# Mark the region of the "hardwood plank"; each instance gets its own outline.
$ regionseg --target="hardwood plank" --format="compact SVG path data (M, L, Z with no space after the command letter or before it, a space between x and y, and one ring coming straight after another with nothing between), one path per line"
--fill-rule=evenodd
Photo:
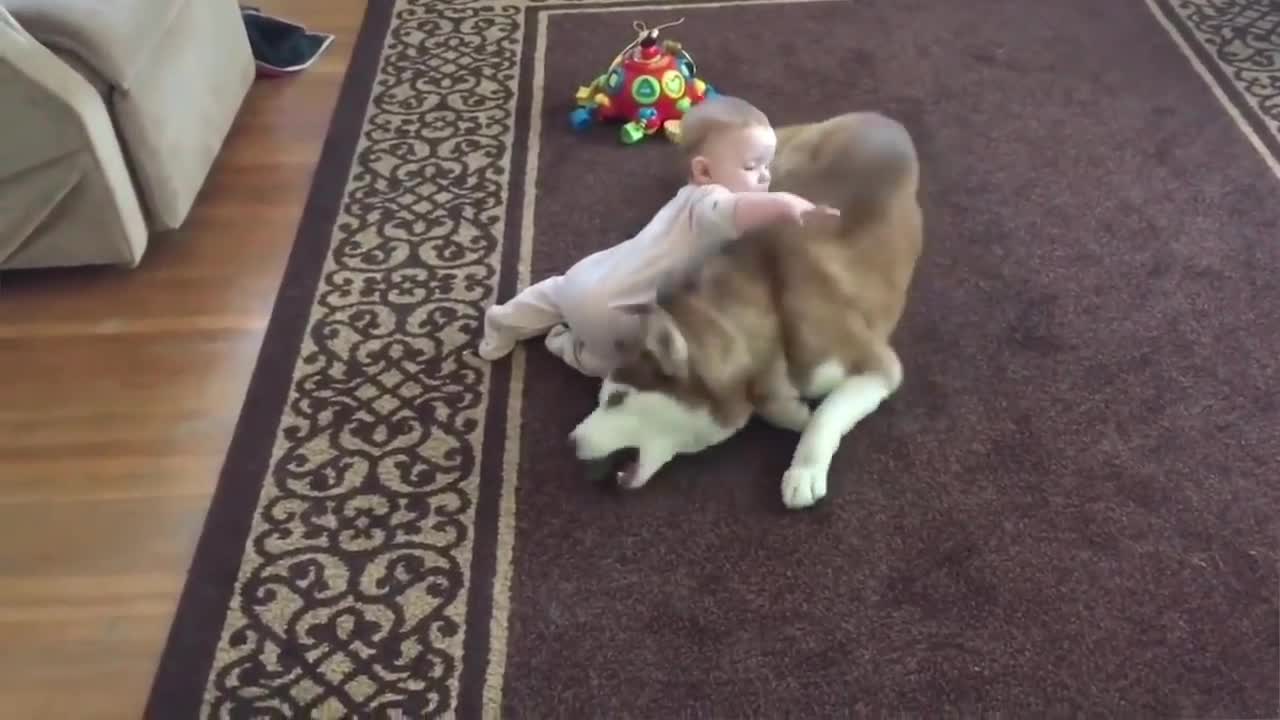
M214 486L214 479L223 462L225 451L220 445L217 449L211 447L207 452L182 455L169 453L158 455L140 454L130 455L117 452L97 457L91 474L84 473L83 459L76 456L6 461L5 467L12 475L5 478L0 504L48 505L89 500L103 501L131 498L166 497L187 495L207 498Z
M54 503L41 502L0 504L0 526L16 536L39 537L40 543L18 544L0 543L0 568L6 579L0 586L0 619L17 609L10 604L10 590L34 579L71 576L102 577L106 584L120 581L114 576L150 575L169 573L176 578L183 574L202 523L209 499L204 494L116 499L87 498L77 501ZM47 528L57 528L61 532L49 532Z
M142 614L115 611L106 606L95 617L43 619L0 624L6 642L0 646L0 668L5 674L0 680L0 697L4 703L5 717L29 719L42 718L73 718L89 720L137 720L142 714L150 684L150 674L140 669L151 666L163 648L172 610ZM152 593L138 592L124 604L135 605L145 601ZM175 595L166 588L160 595Z
M12 439L9 432L26 433L28 428L39 426L41 416L55 418L137 413L197 414L202 417L225 404L227 395L236 393L245 380L256 355L255 338L262 333L264 316L247 313L234 317L206 316L193 321L194 328L180 327L181 318L167 317L97 328L92 332L62 335L43 332L48 326L36 326L37 333L24 339L0 340L0 354L16 367L38 367L47 378L64 380L56 385L34 382L11 383L0 388L0 452Z
M247 385L298 224L365 5L361 0L260 0L262 10L338 36L316 65L296 77L257 81L184 228L153 238L140 268L86 268L6 273L0 288L0 442L0 705L4 717L136 718L140 715Z

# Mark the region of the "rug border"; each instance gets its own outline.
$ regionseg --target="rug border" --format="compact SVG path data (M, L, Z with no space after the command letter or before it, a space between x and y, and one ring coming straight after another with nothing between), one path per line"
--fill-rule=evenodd
M314 299L320 283L381 59L383 46L391 26L396 0L368 0L337 98L307 198L230 443L189 568L143 714L144 718L200 717L208 675L212 667L263 485Z
M1148 7L1156 17L1157 23L1163 22L1174 43L1183 46L1178 49L1188 55L1187 59L1193 70L1202 75L1210 90L1223 101L1224 109L1258 151L1263 160L1274 167L1280 163L1280 139L1269 126L1268 120L1250 100L1239 85L1205 44L1186 16L1172 5L1171 0L1147 0Z
M451 709L460 718L480 718L496 708L487 708L485 690L492 661L495 611L507 602L495 585L500 571L502 507L508 496L504 461L512 441L508 428L511 403L520 375L512 361L491 363L489 367L483 420L479 435L480 450L476 470L477 484L471 531L472 554L465 594L463 647L456 676L457 693ZM531 120L533 75L525 70L525 59L531 51L531 19L538 14L538 7L519 7L520 21L519 36L521 43L516 60L510 143L507 149L508 171L504 190L503 231L497 259L492 299L511 297L519 288L519 272L529 147L527 141Z

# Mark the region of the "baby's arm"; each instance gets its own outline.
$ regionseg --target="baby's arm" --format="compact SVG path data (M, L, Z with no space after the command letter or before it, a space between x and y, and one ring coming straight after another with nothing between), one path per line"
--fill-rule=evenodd
M820 212L825 214L838 215L839 211L831 208L817 206L810 201L788 192L745 192L735 194L734 211L734 223L738 236L753 229L779 221L788 220L803 224L805 215L811 212Z
M723 188L717 188L694 204L692 221L696 235L703 238L734 239L754 229L771 223L789 219L801 223L805 214L815 211L839 215L838 211L818 206L794 194L785 192L745 192L735 193Z

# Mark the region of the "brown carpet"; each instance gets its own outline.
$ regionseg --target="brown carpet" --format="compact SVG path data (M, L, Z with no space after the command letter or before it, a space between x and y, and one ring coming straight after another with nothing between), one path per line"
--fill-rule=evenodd
M1272 0L875 0L627 7L626 3L373 1L263 351L151 698L150 718L522 717L824 717L902 712L1019 717L1276 717L1280 711L1277 585L1280 303L1280 5ZM620 148L611 129L575 137L566 122L573 90L612 58L637 18L652 24L683 15L678 31L711 83L756 101L781 124L876 108L905 121L921 149L928 244L897 344L908 374L902 392L849 436L834 462L832 498L813 512L782 511L777 486L795 438L756 424L721 448L675 463L642 492L620 498L583 483L563 441L590 405L596 388L535 345L492 367L472 355L483 306L636 229L675 188L664 141Z

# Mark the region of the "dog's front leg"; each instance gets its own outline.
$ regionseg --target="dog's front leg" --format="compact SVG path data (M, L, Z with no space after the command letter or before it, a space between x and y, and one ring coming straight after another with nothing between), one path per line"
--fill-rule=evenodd
M755 382L757 390L753 395L753 402L756 411L766 422L779 428L801 433L811 420L812 411L788 376L785 360L778 360L771 364L768 372Z
M798 509L812 506L826 495L828 474L832 458L844 437L855 425L874 411L895 389L889 379L878 373L864 373L848 377L823 399L803 431L790 467L783 476L781 487L783 502L788 508Z
M811 419L812 412L809 406L797 395L791 396L776 396L767 398L757 407L757 411L766 422L779 428L799 433L804 431Z

